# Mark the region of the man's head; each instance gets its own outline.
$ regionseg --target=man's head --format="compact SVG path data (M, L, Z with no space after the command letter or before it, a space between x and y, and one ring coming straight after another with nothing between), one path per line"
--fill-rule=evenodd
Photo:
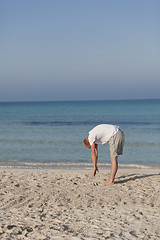
M88 148L91 148L91 146L89 142L88 137L86 137L83 142L84 146Z

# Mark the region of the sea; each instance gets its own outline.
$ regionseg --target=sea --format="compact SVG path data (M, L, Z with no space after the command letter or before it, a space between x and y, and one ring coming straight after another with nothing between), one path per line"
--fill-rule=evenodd
M68 167L70 168L91 167L92 165L90 154L90 150L84 147L83 140L91 129L97 125L102 123L118 125L125 135L125 142L123 155L119 157L119 165L122 166L146 168L150 166L155 167L160 166L160 99L154 100L125 100L71 101L15 102L0 102L0 167L23 168L47 168ZM109 144L99 146L99 158L98 162L99 166L104 167L110 164Z

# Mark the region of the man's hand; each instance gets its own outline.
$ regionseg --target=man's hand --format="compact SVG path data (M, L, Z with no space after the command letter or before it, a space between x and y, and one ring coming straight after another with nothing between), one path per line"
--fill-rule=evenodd
M95 166L93 174L95 177L97 171L98 173L99 171L97 167L96 167Z

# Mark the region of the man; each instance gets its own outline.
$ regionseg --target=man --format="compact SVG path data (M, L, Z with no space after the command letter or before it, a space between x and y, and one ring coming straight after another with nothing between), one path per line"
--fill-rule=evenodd
M104 184L111 185L115 184L114 183L115 176L117 172L118 168L118 155L122 155L123 151L124 139L124 135L123 133L118 126L107 124L100 124L92 129L89 133L88 137L85 138L83 142L86 147L91 149L91 157L93 164L94 171L93 173L94 177L98 171L99 172L97 165L98 159L98 144L102 145L106 143L109 143L110 147L110 154L111 166L110 175L108 180L104 182Z

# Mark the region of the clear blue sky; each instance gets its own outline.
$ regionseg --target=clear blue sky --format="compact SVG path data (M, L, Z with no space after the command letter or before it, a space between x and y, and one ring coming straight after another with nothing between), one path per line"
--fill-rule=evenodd
M0 0L0 101L56 100L79 100L124 99L160 98L160 0L44 0Z

